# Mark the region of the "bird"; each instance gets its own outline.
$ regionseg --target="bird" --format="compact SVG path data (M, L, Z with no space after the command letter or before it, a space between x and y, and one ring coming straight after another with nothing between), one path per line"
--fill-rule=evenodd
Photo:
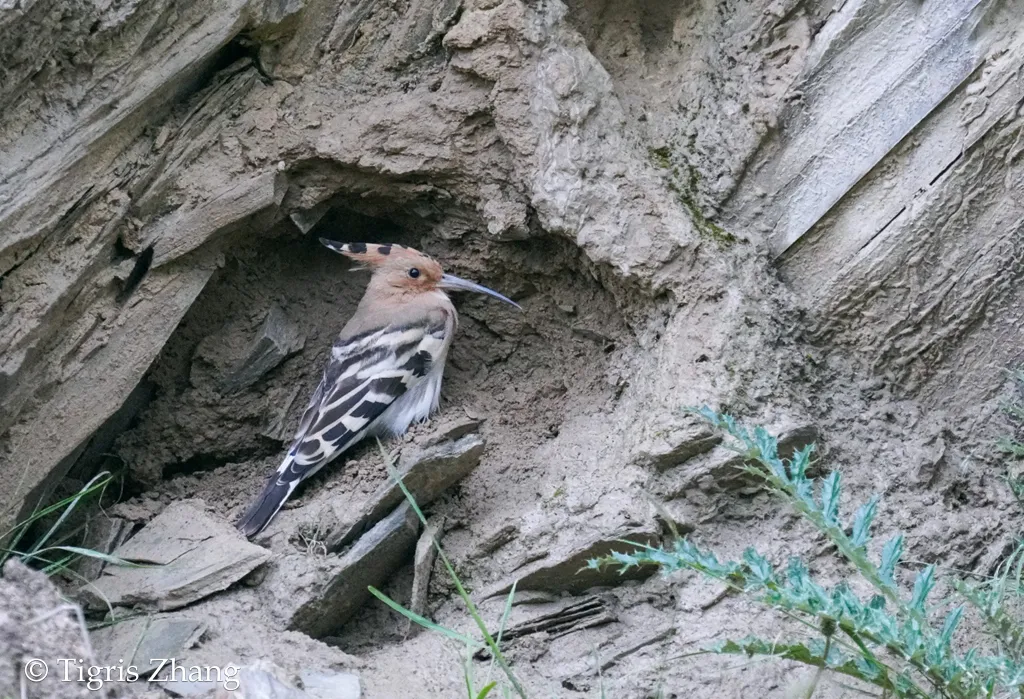
M522 310L517 303L489 288L444 272L439 263L419 250L396 244L342 243L320 237L320 242L331 250L357 262L355 269L370 269L371 278L357 308L333 344L320 381L304 413L288 452L261 492L235 525L247 539L257 535L270 523L298 485L367 436L389 437L404 434L412 424L425 420L437 410L447 355L458 325L458 316L447 291L469 291L488 295Z

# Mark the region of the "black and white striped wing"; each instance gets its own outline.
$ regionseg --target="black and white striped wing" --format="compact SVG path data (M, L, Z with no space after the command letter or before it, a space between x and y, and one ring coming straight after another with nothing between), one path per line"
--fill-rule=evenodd
M266 526L301 481L313 475L324 465L365 436L388 407L425 377L444 349L447 330L445 323L422 323L379 329L338 341L332 349L331 359L304 415L292 446L278 470L270 477L264 490L239 522L238 527L249 537Z

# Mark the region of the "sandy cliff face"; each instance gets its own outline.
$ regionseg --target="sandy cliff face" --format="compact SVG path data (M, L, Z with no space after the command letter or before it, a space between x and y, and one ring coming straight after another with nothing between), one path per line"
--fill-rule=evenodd
M72 491L100 467L119 471L128 498L118 516L142 525L172 501L199 498L212 517L233 521L273 468L316 382L330 344L361 294L364 280L315 242L317 237L406 243L428 251L450 270L498 289L524 305L519 316L481 299L459 299L462 326L449 361L441 418L392 445L405 455L426 447L450 421L468 421L486 444L472 473L431 507L445 516L444 545L481 596L520 579L548 607L602 585L609 622L560 637L524 637L510 651L526 682L543 696L644 696L660 687L670 696L758 695L792 680L789 667L668 660L699 643L773 625L771 616L751 616L698 581L577 580L578 562L620 536L661 536L652 501L706 543L734 552L753 542L777 556L814 549L773 501L727 478L713 440L678 409L695 403L724 407L760 423L823 441L855 494L882 491L892 526L907 530L915 558L963 567L992 565L1019 530L987 456L1006 382L999 368L1021 363L1022 191L1021 2L702 2L655 0L407 0L64 3L39 0L0 10L0 479L0 531L56 492ZM418 671L424 696L451 696L461 681L457 658L429 633L406 641L404 623L373 605L330 634L330 649L289 630L289 594L315 586L326 565L300 532L337 526L387 479L375 447L324 473L268 531L269 574L203 603L212 625L198 652L218 662L273 657L291 673L305 661L359 664L334 648L361 656L366 697L402 696L397 679ZM434 580L428 611L454 627L465 622L443 581ZM389 579L395 595L406 596L412 574L407 566ZM262 336L267 354L252 372L252 351ZM528 618L540 608L521 604L514 615Z

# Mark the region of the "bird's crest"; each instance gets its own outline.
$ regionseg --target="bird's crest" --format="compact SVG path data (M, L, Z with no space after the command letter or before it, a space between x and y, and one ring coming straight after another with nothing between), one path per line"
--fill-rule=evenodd
M362 243L357 242L347 243L341 243L320 237L320 242L333 251L355 260L363 268L376 268L401 260L403 263L407 261L432 260L430 257L412 248L396 244Z

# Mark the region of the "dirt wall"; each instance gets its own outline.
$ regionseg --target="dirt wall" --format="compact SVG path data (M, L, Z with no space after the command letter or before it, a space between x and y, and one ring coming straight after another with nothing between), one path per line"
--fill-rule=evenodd
M774 557L817 551L777 503L729 478L711 440L680 408L705 403L821 444L855 497L881 491L885 526L906 530L913 558L987 570L999 560L1020 527L991 451L1008 382L999 369L1021 360L1020 147L1020 2L733 2L452 0L235 2L61 3L39 0L0 14L0 324L0 529L102 467L117 472L124 499L116 515L140 527L175 501L201 499L210 517L233 521L280 457L334 339L360 296L366 279L316 242L316 237L402 243L428 251L450 271L500 290L524 306L522 315L479 298L458 298L461 326L449 359L440 418L388 446L398 455L423 447L452 419L469 420L487 444L477 467L430 508L445 519L443 544L492 618L501 609L495 594L517 579L535 597L514 609L514 622L599 590L609 619L559 638L530 636L512 643L509 656L538 696L721 696L785 691L800 675L788 666L673 659L710 640L777 628L777 621L695 580L578 580L579 562L621 536L664 536L664 518L728 554L754 542ZM387 480L380 456L370 444L312 481L268 531L269 573L203 603L212 623L196 653L218 662L272 657L296 674L304 661L282 615L297 584L315 587L327 566L299 533L329 527ZM452 696L462 680L456 654L430 633L407 639L405 621L370 604L323 643L302 641L318 662L358 668L366 697L404 697L395 677L415 676L424 696ZM469 629L449 586L435 574L426 610L441 623ZM274 360L253 377L239 371L255 339L269 327L279 339ZM408 566L390 578L388 590L403 600L414 575Z

